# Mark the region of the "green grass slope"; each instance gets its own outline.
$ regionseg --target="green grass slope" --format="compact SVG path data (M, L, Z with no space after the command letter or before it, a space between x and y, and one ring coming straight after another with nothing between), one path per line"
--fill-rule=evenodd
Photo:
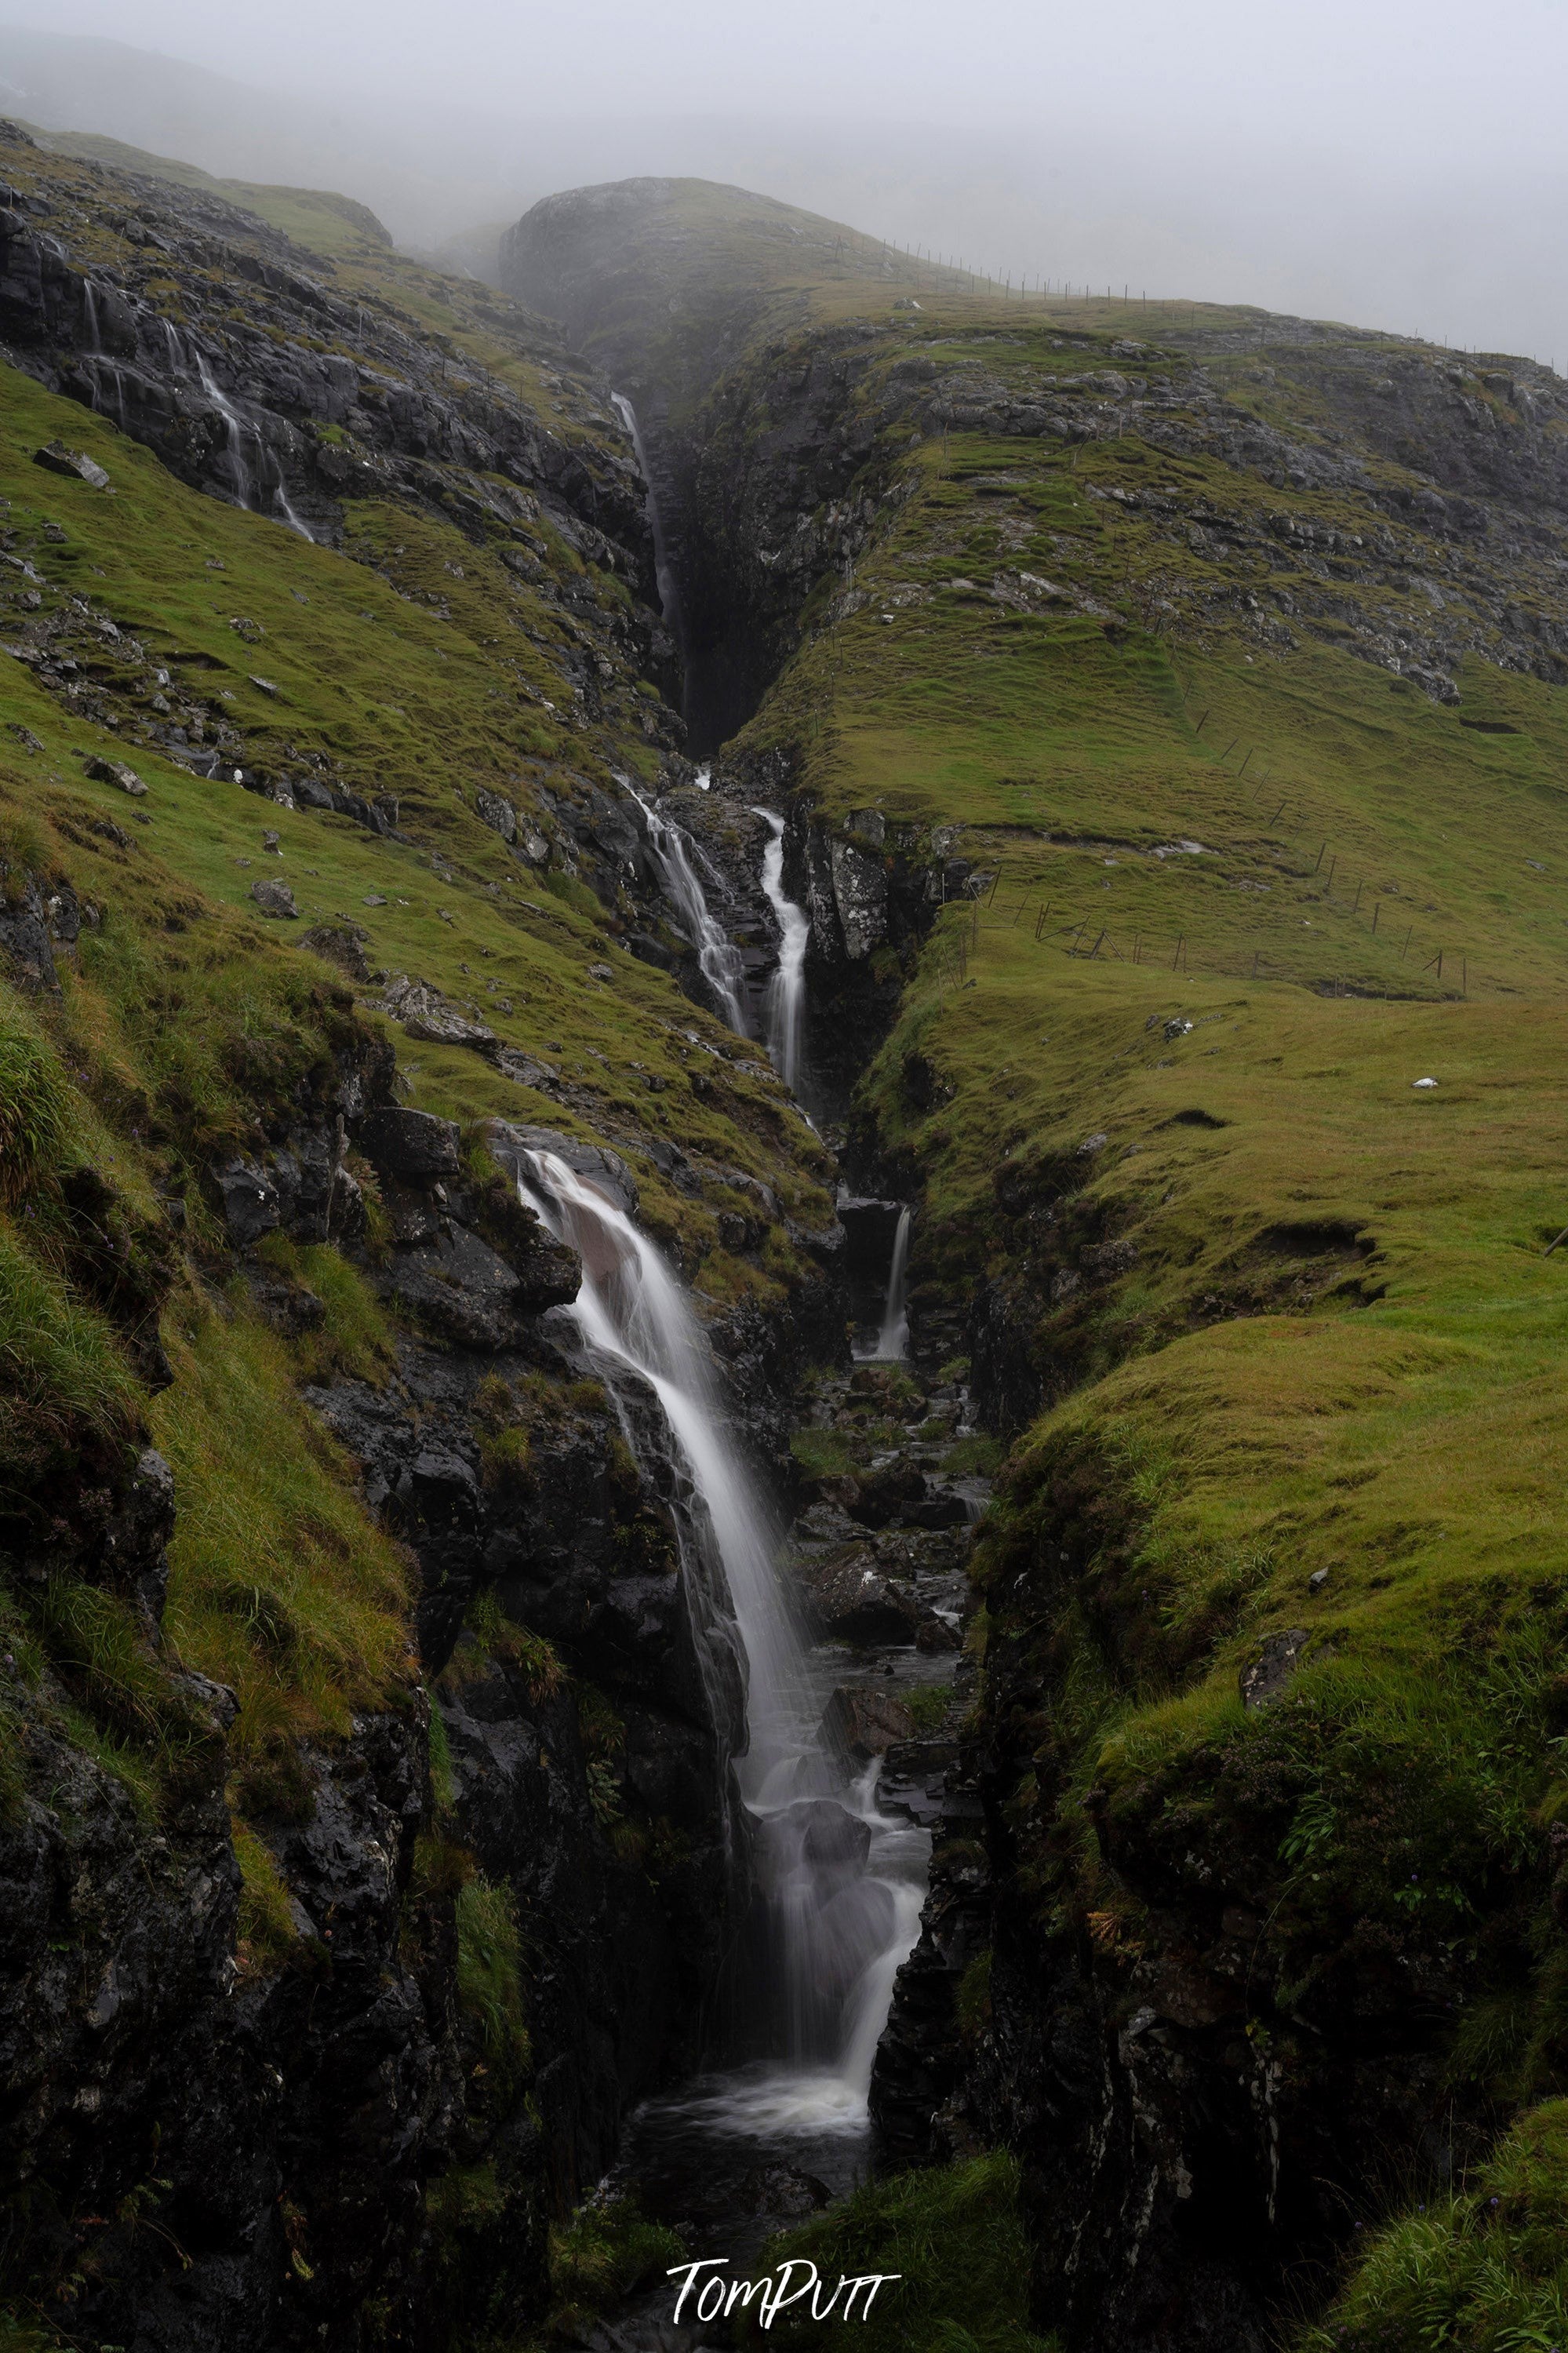
M531 778L579 788L644 742L552 721L540 702L520 702L508 642L563 711L573 697L552 663L559 622L458 531L387 508L355 511L356 547L374 538L382 571L186 490L110 424L6 370L0 454L5 566L0 645L18 647L40 617L64 618L46 667L0 651L0 887L14 918L30 888L71 887L88 913L75 955L58 955L59 996L0 988L0 1514L24 1552L36 1542L36 1499L114 1476L132 1448L155 1442L174 1469L179 1512L161 1662L146 1655L129 1608L65 1577L43 1609L18 1589L0 1608L31 1692L68 1694L68 1734L109 1768L150 1818L177 1799L190 1713L169 1670L189 1666L235 1688L243 1704L229 1752L249 1952L273 1957L292 1933L265 1846L244 1825L287 1798L292 1743L342 1735L356 1707L411 1704L408 1565L359 1503L351 1467L296 1392L336 1369L383 1379L398 1335L354 1268L326 1247L284 1264L326 1303L321 1329L283 1339L227 1283L227 1250L204 1174L303 1099L332 1052L380 1028L397 1049L405 1101L469 1124L495 1113L616 1144L637 1166L646 1223L679 1257L708 1305L782 1305L797 1262L777 1227L756 1257L725 1252L720 1216L736 1204L726 1176L673 1190L646 1150L662 1137L708 1166L760 1177L807 1229L831 1217L822 1149L746 1048L617 943L619 922L565 866L531 873L474 814L475 788L489 783L528 807ZM195 775L141 737L154 693L210 729L241 725L249 757L310 762L400 797L400 839ZM370 970L423 978L556 1075L541 1092L468 1049L415 1042L380 1010L381 983L350 981L302 943L314 925L358 927ZM97 457L112 477L110 493L41 470L32 452L56 437ZM266 920L250 893L262 878L289 885L299 919ZM141 1345L160 1328L172 1384L149 1398ZM140 798L89 772L95 760L129 761L147 787ZM423 580L443 583L439 607L419 600ZM17 1796L13 1749L0 1796Z
M1564 2084L1564 1948L1547 1896L1563 1807L1567 1253L1544 1254L1568 1219L1563 1068L1568 1036L1568 693L1526 670L1498 596L1416 523L1386 526L1406 553L1373 580L1290 556L1318 533L1383 531L1377 507L1310 484L1269 483L1224 450L1183 459L1132 432L1080 444L918 426L883 402L900 358L1082 373L1137 325L1119 305L1041 305L1007 340L996 301L934 294L920 322L879 323L858 405L879 507L859 554L820 583L800 644L738 748L787 758L817 819L874 858L947 827L982 874L979 902L945 910L907 977L900 1018L863 1084L866 1133L922 1187L915 1300L982 1299L982 1378L1018 1440L977 1553L983 1731L1001 1778L1012 1911L1038 1969L1085 1968L1120 2016L1152 1998L1228 1902L1258 1922L1244 2009L1295 2086L1393 1952L1422 2003L1425 2079L1475 2129ZM1437 578L1471 604L1455 695L1441 701L1377 652ZM762 376L727 378L714 413L760 451L783 423L790 366L846 314L826 287ZM1296 336L1258 346L1245 356L1296 432L1339 429ZM1243 1706L1242 1676L1287 1635L1295 1666L1269 1707ZM1234 314L1193 314L1192 337L1221 374ZM1549 632L1556 607L1535 558L1545 530L1521 552L1522 586ZM1437 2338L1372 2327L1366 2288L1346 2342L1405 2347ZM1371 493L1414 466L1371 452ZM1256 557L1247 520L1267 509L1275 553ZM1180 385L1190 355L1172 335L1157 361Z

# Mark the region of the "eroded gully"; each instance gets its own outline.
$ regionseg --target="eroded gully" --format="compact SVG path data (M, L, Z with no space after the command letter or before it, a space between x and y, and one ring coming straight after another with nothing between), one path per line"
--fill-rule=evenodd
M702 2073L635 2113L603 2195L635 2194L644 2213L678 2232L690 2259L722 2258L736 2276L774 2231L816 2213L846 2193L876 2160L869 2093L898 1970L915 1943L954 1715L963 1709L961 1627L968 1533L987 1487L965 1464L971 1432L955 1315L910 1323L905 1293L912 1230L909 1205L840 1193L850 1331L843 1362L816 1375L799 1402L794 1514L763 1487L732 1434L728 1400L689 1295L659 1250L591 1179L542 1153L519 1173L524 1197L582 1256L584 1281L574 1312L584 1354L617 1401L651 1388L690 1487L681 1546L691 1617L716 1685L738 1673L746 1694L746 1746L728 1761L738 1929ZM735 1029L763 1035L776 1069L808 1098L807 918L784 891L783 819L769 810L760 887L778 933L773 959L745 979L705 896L701 849L674 819L644 804L649 844L699 960L700 986ZM727 2346L724 2322L674 2326L670 2284L647 2284L584 2340L599 2353Z

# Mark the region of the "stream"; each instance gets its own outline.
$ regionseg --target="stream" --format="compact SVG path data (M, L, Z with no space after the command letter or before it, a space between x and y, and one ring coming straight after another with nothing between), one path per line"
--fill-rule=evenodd
M771 2236L844 2198L875 2161L868 2094L898 1971L917 1939L957 1701L969 1530L989 1491L962 1450L972 1433L953 1317L911 1331L907 1281L915 1221L909 1204L839 1194L850 1327L844 1362L800 1398L798 1515L787 1525L733 1439L724 1387L687 1290L657 1245L592 1178L542 1151L519 1172L520 1193L584 1263L574 1315L584 1354L615 1401L632 1451L647 1420L629 1407L651 1390L690 1482L680 1542L687 1605L715 1702L739 1680L745 1694L745 1745L726 1765L736 1938L703 2073L635 2111L601 2197L634 2196L645 2215L678 2232L689 2260L722 2257L737 2277ZM786 820L764 806L751 810L767 829L756 883L777 933L773 965L759 997L725 922L731 894L697 836L620 776L641 815L665 900L695 955L689 984L734 1032L761 1041L798 1105L808 1092L810 918L786 891ZM658 2279L634 2295L581 2341L595 2353L696 2353L731 2343L725 2322L674 2324L674 2285ZM658 595L667 626L684 640L680 596L634 408L615 395L645 480Z
M968 1525L984 1505L984 1481L944 1474L944 1457L968 1432L965 1395L952 1376L912 1356L906 1282L913 1222L907 1205L841 1197L856 1340L847 1362L804 1398L805 1472L799 1517L784 1525L731 1437L724 1389L686 1287L658 1247L592 1178L542 1150L519 1173L521 1197L582 1257L583 1282L573 1310L584 1356L616 1403L628 1444L638 1445L633 1396L651 1389L691 1485L680 1550L688 1606L714 1700L740 1676L746 1695L745 1747L727 1761L734 1909L742 1923L707 2071L635 2112L601 2195L634 2192L645 2214L677 2230L690 2258L722 2256L739 2266L771 2235L846 2195L873 2160L868 2091L898 1968L916 1942L941 1787L941 1742L958 1663ZM714 1009L749 1034L740 956L707 904L700 846L635 793L665 888L695 946ZM781 1077L798 1082L804 1052L808 918L784 892L784 819L759 808L770 829L760 883L779 928L778 966L763 996L765 1043ZM672 2288L662 2281L633 2297L583 2341L597 2353L670 2353L730 2343L723 2324L674 2326Z

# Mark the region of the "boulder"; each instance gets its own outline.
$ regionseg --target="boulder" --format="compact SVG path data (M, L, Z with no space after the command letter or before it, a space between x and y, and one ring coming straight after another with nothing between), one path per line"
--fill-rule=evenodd
M900 1457L887 1463L855 1474L856 1495L843 1498L850 1516L867 1527L882 1528L922 1501L926 1493L925 1478L918 1467Z
M71 448L56 438L34 452L34 462L55 473L78 479L95 490L107 490L110 485L110 477L105 470L83 452Z
M382 1009L403 1024L409 1037L424 1042L468 1047L494 1060L499 1053L499 1040L493 1029L471 1018L431 984L398 974L388 982L379 1001Z
M476 810L481 820L510 844L514 840L517 830L517 814L511 803L503 797L480 787L476 790L475 800Z
M282 1215L279 1190L266 1171L255 1161L238 1156L216 1171L214 1180L218 1193L230 1241L238 1248L247 1247L280 1225Z
M914 1641L922 1615L917 1603L881 1574L870 1546L853 1546L807 1567L802 1578L810 1609L826 1635L853 1643Z
M261 914L268 918L296 920L299 913L291 890L280 881L270 879L254 881L250 889L250 895Z
M885 1755L896 1744L911 1740L917 1727L906 1701L894 1690L876 1686L839 1687L833 1692L822 1719L822 1736L830 1748L863 1762Z
M381 1106L370 1112L363 1122L357 1140L361 1150L377 1170L398 1177L426 1182L458 1176L459 1170L459 1130L455 1123L400 1106Z
M114 785L134 797L145 797L148 788L139 776L125 763L105 756L94 756L87 762L87 773L89 777Z
M560 1073L554 1066L536 1059L521 1050L503 1047L497 1055L497 1064L502 1075L512 1082L538 1090L559 1084Z

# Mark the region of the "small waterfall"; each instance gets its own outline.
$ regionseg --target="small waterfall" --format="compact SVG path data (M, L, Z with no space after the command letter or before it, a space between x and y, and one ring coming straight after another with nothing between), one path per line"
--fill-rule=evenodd
M203 391L223 417L227 430L227 449L236 480L238 504L247 511L265 511L256 507L256 493L260 487L262 443L258 427L247 424L216 383L205 356L196 352L196 368ZM286 525L313 543L313 534L290 504L279 468L278 480L267 491L268 501ZM169 322L163 322L172 364L178 366L179 340ZM247 464L246 445L248 438L256 463Z
M645 507L654 550L656 581L663 618L679 643L684 646L684 625L678 583L668 553L661 517L638 422L632 403L624 394L612 393L611 401L632 439L634 453L645 484Z
M774 1570L774 1535L763 1504L722 1428L713 1363L683 1290L659 1250L603 1191L549 1151L527 1152L519 1193L583 1257L584 1281L573 1311L587 1351L613 1392L629 1375L654 1391L703 1509L721 1577L689 1563L688 1593L710 1639L723 1640L727 1613L745 1671L747 1748L732 1761L741 1799L752 1823L766 1917L768 2051L764 2063L710 2087L689 2109L723 2130L858 2130L864 2125L875 2048L886 2018L895 1973L917 1935L921 1891L910 1863L910 1826L881 1815L875 1805L876 1765L852 1783L827 1752L820 1728L820 1704Z
M624 777L619 779L642 810L647 824L650 844L660 869L667 892L678 909L698 954L700 966L727 1025L742 1036L751 1035L744 1005L744 965L740 952L728 938L711 913L691 859L696 847L683 828L658 813ZM697 782L705 785L708 772L703 770Z
M248 510L251 503L251 475L245 458L246 429L237 412L217 385L205 357L198 351L196 356L197 374L203 391L225 420L226 430L226 445L237 486L237 501L242 508Z
M911 1212L907 1206L900 1209L894 1238L887 1297L877 1352L878 1359L902 1361L908 1356L907 1274L911 1227Z
M98 322L96 294L92 280L89 278L83 280L82 297L83 304L85 349L90 354L99 354L101 350L100 332Z
M781 944L777 968L768 986L764 1008L767 1049L775 1070L793 1092L799 1090L805 994L805 964L810 934L810 921L802 908L784 894L783 881L784 822L782 817L761 807L752 812L764 819L771 830L762 869L762 885L780 927Z
M273 492L274 501L287 525L313 544L313 534L304 522L291 506L280 471L279 481Z

